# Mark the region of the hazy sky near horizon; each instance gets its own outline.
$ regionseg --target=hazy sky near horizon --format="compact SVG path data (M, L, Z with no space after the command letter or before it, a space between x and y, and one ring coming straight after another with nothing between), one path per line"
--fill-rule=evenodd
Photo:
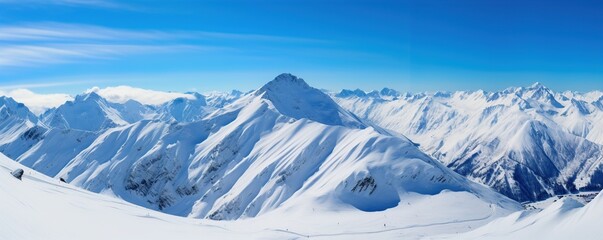
M80 93L93 86L102 87L124 85L167 91L251 90L260 87L279 73L289 72L303 78L314 87L335 90L345 88L378 89L386 87L413 92L444 90L497 90L512 86L527 86L537 81L557 91L567 90L586 91L603 89L603 1L487 1L471 0L449 1L316 1L312 0L206 1L183 0L171 1L63 0L0 0L0 89L26 88L41 93Z

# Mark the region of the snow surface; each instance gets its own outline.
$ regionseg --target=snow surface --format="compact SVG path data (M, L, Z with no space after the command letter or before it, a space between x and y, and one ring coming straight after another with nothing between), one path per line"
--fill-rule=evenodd
M286 209L253 219L233 221L213 221L178 217L143 208L113 197L89 192L38 173L0 154L0 217L0 239L44 239L55 240L74 239L196 239L200 237L214 239L295 239L311 237L316 238L342 239L391 238L419 239L429 235L465 231L482 225L499 216L504 215L509 212L487 203L467 192L445 192L435 195L408 194L403 198L404 202L397 207L380 212L364 212L332 202L325 198L322 202L298 202ZM18 168L26 170L23 180L16 179L9 173Z
M497 219L488 224L473 231L461 234L449 235L434 237L431 239L557 239L561 240L566 239L600 239L603 234L603 228L601 228L601 218L603 215L603 193L599 193L598 196L585 206L580 202L572 198L562 198L542 210L525 211L514 213L508 216Z

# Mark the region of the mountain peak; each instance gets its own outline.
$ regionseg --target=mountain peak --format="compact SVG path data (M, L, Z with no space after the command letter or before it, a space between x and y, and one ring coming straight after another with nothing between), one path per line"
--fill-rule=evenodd
M557 108L563 108L564 106L560 103L558 102L553 93L551 90L539 82L535 82L531 87L527 89L527 97L533 99L540 99L548 103Z
M385 96L396 97L400 95L400 93L399 92L395 90L390 88L385 87L380 91L380 95Z
M238 90L232 90L230 93L230 95L237 97L239 97L244 93Z
M342 89L339 93L335 94L335 97L344 98L354 97L363 98L368 97L378 99L395 99L400 96L400 93L397 91L386 87L379 91L378 90L374 90L370 92L366 92L360 89L351 90L347 89Z
M7 105L5 104L16 105L18 104L13 98L5 96L0 96L0 104Z
M321 91L308 85L304 80L291 74L281 74L258 90L256 95L271 102L274 107L282 114L296 119L305 118L328 125L342 125L358 127L365 126L352 114L342 109L327 95Z
M129 123L123 119L119 111L115 108L116 104L110 103L95 92L87 92L87 93L76 96L75 99L47 112L42 118L42 121L46 123L48 126L66 129L74 129L94 132ZM126 105L118 105L123 108ZM81 120L85 118L85 122Z
M350 90L346 89L342 89L340 93L336 94L336 97L340 97L345 98L354 96L359 97L365 97L368 95L364 91L360 89Z
M289 73L282 73L266 84L260 89L260 92L275 90L283 88L297 88L306 89L311 87L303 80L303 79Z
M16 102L13 98L4 96L0 96L0 115L2 115L4 119L9 116L15 116L22 119L28 119L32 122L36 122L37 117L22 103Z
M102 99L105 100L102 97L95 92L93 91L83 94L79 95L78 94L73 102L91 101L97 101Z
M539 82L537 82L533 83L530 87L530 89L549 89L546 86Z

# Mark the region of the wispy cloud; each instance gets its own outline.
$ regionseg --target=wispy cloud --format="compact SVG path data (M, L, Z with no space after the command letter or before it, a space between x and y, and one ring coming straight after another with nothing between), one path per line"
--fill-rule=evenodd
M77 24L69 24L53 22L43 22L41 23L31 23L9 26L0 26L0 41L21 41L28 40L35 41L50 40L73 41L95 40L112 41L145 41L154 40L219 39L254 41L286 42L326 43L330 41L319 39L258 34L248 34L202 31L180 31L136 30L117 29L93 25Z
M116 40L120 39L131 40L147 40L179 37L172 34L163 33L156 31L133 31L114 29L90 25L69 24L55 23L24 24L13 26L4 26L0 27L0 41L21 41L25 40L38 41L47 41L51 40L72 41L97 40Z
M101 88L97 87L90 88L85 93L94 92L105 98L109 101L119 103L124 103L130 100L134 100L144 104L151 105L158 105L169 101L178 98L184 98L195 99L194 95L174 92L169 92L149 90L122 85L123 86Z
M138 10L134 6L113 1L101 0L0 0L0 4L18 4L22 5L27 4L29 5L34 4L38 4L55 5L87 7L104 8L112 9L131 10Z
M173 31L139 30L118 29L92 25L70 24L51 22L43 22L41 23L30 23L7 26L0 26L0 67L37 66L51 64L69 63L78 60L112 59L129 55L174 52L216 51L233 50L233 48L217 46L223 45L221 40L267 42L283 42L311 44L324 43L322 40L282 36L196 31Z
M7 91L19 89L29 89L44 88L62 86L69 86L73 85L86 84L90 83L90 81L55 81L53 82L40 82L36 83L16 84L0 85L0 91L6 92Z
M0 46L0 67L32 66L48 64L54 64L67 63L78 60L87 59L107 59L134 54L148 54L164 52L185 51L193 50L194 51L212 49L191 45L130 45L108 44L49 44L47 45L14 45Z
M32 23L12 26L0 26L0 67L35 66L52 64L67 63L77 60L111 59L136 54L145 54L167 52L211 50L213 47L185 44L176 41L166 42L155 40L173 38L171 34L151 31L140 31L113 29L99 26L55 23L46 23L30 24Z

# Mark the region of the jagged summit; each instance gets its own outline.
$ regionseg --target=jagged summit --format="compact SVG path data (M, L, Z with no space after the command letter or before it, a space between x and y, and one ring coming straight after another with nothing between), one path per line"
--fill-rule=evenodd
M197 92L186 92L185 94L193 95L194 99L190 99L185 97L180 97L173 100L172 101L179 99L179 101L184 102L189 101L193 101L203 105L203 106L207 105L206 98L207 97Z
M17 103L13 98L5 96L0 96L0 104L3 105L9 105L13 106L20 105L25 106L21 103Z
M400 96L400 94L399 92L395 90L390 88L384 87L379 93L381 94L379 95L385 96L396 97Z
M284 73L279 75L256 91L258 95L265 93L279 93L286 92L290 93L307 91L311 89L311 88L303 79L289 73Z
M526 93L527 92L532 92L539 95L547 95L552 93L552 91L547 87L541 83L539 82L535 82L535 83L530 86L531 87L525 88Z
M359 89L352 90L346 89L342 89L339 93L335 93L334 96L338 98L351 98L355 97L360 98L368 98L381 99L394 100L401 96L400 92L390 88L385 87L380 90L374 90L369 92Z
M77 95L73 101L74 102L93 101L106 101L106 100L95 92L91 91L84 94Z
M334 96L339 97L345 98L354 96L359 97L366 97L367 95L363 90L359 89L354 90L342 89L339 93Z
M42 120L47 126L68 129L74 129L94 132L104 129L126 124L128 123L114 104L110 103L95 92L89 92L84 94L76 96L74 100L62 105L55 109L52 109L45 113L41 117Z
M230 95L237 97L239 97L244 94L244 93L238 90L231 90Z
M548 88L539 82L537 82L533 84L528 88L527 88L525 92L522 92L523 97L542 101L543 103L547 103L556 108L562 108L564 107L555 97L552 91Z
M532 89L549 89L546 86L539 82L537 82L533 83L530 87Z
M205 96L196 92L188 92L187 94L194 96L194 99L183 97L176 98L170 101L165 103L159 107L158 112L158 118L165 121L187 122L191 122L199 120L214 109L208 105Z
M20 111L25 110L29 111L29 108L26 107L25 104L17 102L12 98L10 97L0 96L0 106L9 108L14 111Z
M287 87L305 89L310 88L310 87L303 79L289 73L282 73L276 77L271 81L264 85L259 91L262 92L274 90L283 90L280 88Z
M279 75L274 79L255 92L256 96L260 96L264 99L269 100L280 113L287 116L298 119L304 118L329 125L344 125L352 127L365 127L358 118L348 111L344 110L327 95L318 89L311 87L302 79L288 73L284 73Z
M2 112L2 115L6 115L15 116L24 119L29 119L33 122L35 122L35 116L24 104L16 102L13 98L2 96L0 96L0 108Z

